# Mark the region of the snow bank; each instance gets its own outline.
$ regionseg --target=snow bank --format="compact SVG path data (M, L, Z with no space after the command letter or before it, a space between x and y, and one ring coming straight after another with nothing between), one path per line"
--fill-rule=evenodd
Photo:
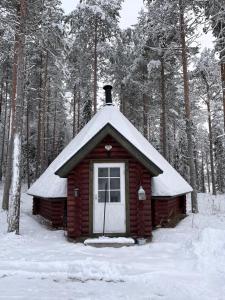
M225 254L225 230L221 230L212 228L205 228L201 233L198 243L196 243L196 250L195 250L198 255L202 257L206 256L217 257Z
M225 274L225 229L206 228L201 231L199 238L199 240L193 243L194 248L194 252L198 257L198 266L206 271L216 272L217 271L223 272Z
M84 299L113 300L117 299L142 300L150 299L155 300L161 299L170 300L224 300L225 290L225 240L225 195L214 196L199 194L199 213L193 217L192 213L175 228L153 230L153 242L142 246L114 248L101 248L87 247L80 243L68 243L62 231L50 230L43 225L31 214L32 208L31 198L25 194L22 195L20 236L6 233L7 226L6 219L6 213L0 210L0 290L2 299L14 299L33 300L42 299L51 299L53 294L55 300ZM2 192L0 187L0 206Z
M18 261L0 261L0 277L4 275L10 276L15 275L31 276L35 277L52 276L57 276L63 278L68 278L85 282L91 280L97 280L110 282L111 281L116 282L123 281L123 276L121 275L121 271L122 267L118 264L113 264L105 262L97 262L90 258L85 259L80 261L48 261L50 262L42 261L28 261L24 260Z

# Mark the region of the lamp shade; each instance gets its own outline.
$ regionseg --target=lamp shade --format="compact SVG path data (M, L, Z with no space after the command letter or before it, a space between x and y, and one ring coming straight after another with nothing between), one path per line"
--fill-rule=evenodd
M146 200L146 195L145 191L142 186L140 186L138 192L138 199L142 201L145 200Z

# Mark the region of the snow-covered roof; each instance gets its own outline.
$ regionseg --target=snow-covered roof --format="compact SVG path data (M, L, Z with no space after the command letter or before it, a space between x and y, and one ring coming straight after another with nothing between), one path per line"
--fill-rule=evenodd
M144 137L131 123L114 105L106 105L93 117L79 133L65 148L50 165L45 171L28 190L28 194L40 197L51 198L56 198L67 197L67 178L61 178L54 173L67 162L72 157L105 126L109 124L128 140L143 154L163 171L163 173L157 176L152 178L152 196L173 196L188 193L192 191L191 187L183 178L163 157Z

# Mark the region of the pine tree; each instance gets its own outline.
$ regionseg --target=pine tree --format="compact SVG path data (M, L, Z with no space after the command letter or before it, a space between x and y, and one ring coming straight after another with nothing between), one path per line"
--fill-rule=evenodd
M92 114L92 107L95 114L97 110L98 76L104 77L104 65L107 58L106 54L107 54L108 43L113 39L119 30L118 26L119 18L119 11L121 7L122 0L105 1L95 0L85 0L87 1L82 1L66 20L69 22L70 32L73 47L71 50L71 60L77 61L77 66L73 73L78 73L83 77L86 73L85 80L86 84L83 88L81 83L74 82L74 86L80 89L79 95L84 94L85 103L83 105L84 120L87 122ZM80 61L80 57L82 57L82 62ZM87 84L89 87L87 90Z
M206 1L205 10L206 15L210 20L211 26L213 33L216 38L216 50L219 51L220 62L221 66L221 77L223 93L223 105L224 127L224 133L225 131L225 14L224 1L222 0L208 0Z
M8 232L12 232L16 231L17 234L19 234L20 199L21 189L21 180L22 158L22 124L23 108L24 86L25 62L25 36L27 12L27 5L26 0L21 0L18 4L18 23L15 35L14 56L13 79L13 93L11 113L10 140L10 151L8 163L9 172L8 173L9 177L6 179L5 188L6 190L9 186L9 196L8 219Z

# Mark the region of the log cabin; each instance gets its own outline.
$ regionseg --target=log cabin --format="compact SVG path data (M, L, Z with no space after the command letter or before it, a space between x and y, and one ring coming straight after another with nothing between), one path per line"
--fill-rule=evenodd
M73 139L28 190L28 194L33 195L33 214L41 216L49 221L54 229L63 227L69 240L81 241L91 237L105 236L141 238L150 239L152 235L152 230L156 227L169 226L176 223L186 212L186 194L191 192L192 188L184 179L112 103L111 86L104 86L106 97L105 104Z

